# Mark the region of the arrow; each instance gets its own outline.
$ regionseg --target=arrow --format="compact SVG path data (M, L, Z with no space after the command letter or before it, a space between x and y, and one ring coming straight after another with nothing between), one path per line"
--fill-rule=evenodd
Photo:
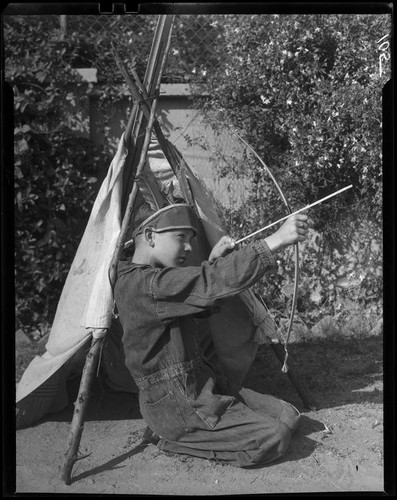
M337 195L353 187L351 184L325 197L294 212L272 223L267 226L256 231L246 236L235 242L236 245L252 237L287 219L293 215L297 214L323 202L328 199Z

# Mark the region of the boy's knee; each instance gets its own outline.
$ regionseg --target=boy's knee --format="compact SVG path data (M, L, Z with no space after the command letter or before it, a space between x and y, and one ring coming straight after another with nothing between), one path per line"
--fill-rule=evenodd
M249 467L261 465L266 465L278 459L286 454L290 444L292 432L288 426L282 422L278 422L278 426L274 430L270 438L270 436L263 442L259 444L257 449L239 454L239 467Z
M294 406L289 403L282 401L282 412L280 417L280 421L284 424L290 429L292 433L295 431L299 424L301 418L300 413Z
M289 447L291 441L292 431L285 423L281 422L280 423L280 424L278 432L278 441L277 452L273 460L275 460L283 456L287 451Z
M260 451L260 458L259 463L269 463L274 461L280 458L285 455L288 450L291 440L292 432L290 428L283 422L279 422L278 428L274 432L272 441L272 445L270 448L265 445Z

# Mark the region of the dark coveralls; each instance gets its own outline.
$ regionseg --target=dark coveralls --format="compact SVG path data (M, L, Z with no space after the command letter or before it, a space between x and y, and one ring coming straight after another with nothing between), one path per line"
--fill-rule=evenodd
M149 265L120 262L115 290L115 299L124 333L122 339L127 366L139 389L139 401L141 414L152 430L161 437L158 445L160 449L209 459L213 458L241 467L266 464L282 456L288 448L292 433L298 425L299 413L292 405L269 395L260 394L248 389L242 389L237 397L219 392L215 372L204 357L200 347L198 317L205 311L214 311L222 305L222 299L235 295L251 286L276 265L272 254L265 241L257 241L212 263L206 261L200 266L156 268Z

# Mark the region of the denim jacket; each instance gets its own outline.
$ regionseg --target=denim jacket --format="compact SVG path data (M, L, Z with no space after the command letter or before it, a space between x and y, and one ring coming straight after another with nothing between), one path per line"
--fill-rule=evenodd
M222 300L237 294L250 287L268 271L276 268L275 259L264 240L259 240L212 263L205 261L199 266L160 268L128 262L119 262L118 277L115 287L115 299L123 332L122 340L126 359L126 365L140 390L140 407L142 415L151 429L166 439L176 440L191 430L185 423L190 421L187 414L193 412L212 429L232 401L231 397L216 393L216 374L203 355L199 343L200 316L206 312L215 312L222 304Z

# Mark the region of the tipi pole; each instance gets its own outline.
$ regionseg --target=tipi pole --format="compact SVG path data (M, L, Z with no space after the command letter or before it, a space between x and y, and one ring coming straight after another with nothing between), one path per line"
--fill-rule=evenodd
M114 52L115 59L120 71L123 75L131 92L133 99L137 102L141 102L141 109L145 118L149 119L150 111L150 107L149 102L150 98L146 90L135 71L133 71L134 82L121 61L115 49ZM170 156L169 148L165 137L157 120L155 120L153 124L153 129L157 137L159 143L167 160L175 173L177 166L175 162L175 158Z
M77 455L84 425L84 416L88 401L93 378L98 361L100 350L107 332L102 330L100 339L94 333L92 343L86 359L72 421L67 451L65 455L65 462L62 471L61 476L66 485L70 485L72 468L78 459ZM109 270L109 277L113 287L116 277L117 263L128 228L136 197L138 191L138 187L135 182L131 192L123 219L120 234L116 246L115 252ZM144 166L151 136L157 101L153 100L150 117L146 130L144 144L141 152L140 161L137 170L136 177L140 174Z
M287 374L290 381L292 385L300 397L303 404L305 408L315 411L319 409L319 405L307 388L300 376L295 370L289 367ZM284 360L284 351L283 347L281 343L277 341L278 342L272 342L270 345L273 351L280 362L283 366Z
M68 448L65 454L65 461L61 471L61 477L67 486L71 484L71 475L73 467L79 457L77 456L84 426L84 416L89 398L90 389L101 350L107 330L101 328L99 337L94 332L90 350L86 359L72 421L68 444ZM109 269L109 276L110 282L113 288L116 278L117 262L121 253L128 228L136 197L138 190L138 185L134 182L123 217L120 233ZM156 57L161 63L154 66L157 70L154 74L155 81L153 82L157 91L159 88L169 46L172 23L170 23L167 31L162 33L163 41L166 40L165 45L159 45L159 37L155 33L155 41L161 48L160 54L156 53ZM153 101L148 122L146 128L144 141L136 174L137 177L144 167L150 142L157 105L157 96Z
M164 15L159 17L149 57L144 79L148 94L153 97L161 79L165 61L162 56L168 53L174 16ZM125 174L123 181L123 195L122 214L125 210L126 200L132 188L133 175L128 175L135 170L138 162L138 154L142 147L142 129L145 117L139 98L135 103L134 108L138 107L137 113L133 117L132 123L128 124L125 136L125 143L129 151L126 159Z
M155 119L153 126L157 138L166 158L175 174L179 177L179 181L186 184L187 181L182 172L186 165L184 158L180 155L170 146L161 129L159 122ZM149 115L150 109L147 103L150 99L146 91L144 86L141 82L138 75L133 70L133 76L135 81L133 81L116 54L115 55L120 70L123 74L131 91L132 95L142 103L142 112L147 116ZM187 184L185 191L185 194L190 205L195 209L195 204L192 196L190 193L190 189Z
M106 331L100 331L104 335L99 338L93 338L90 350L88 352L82 374L78 397L75 403L74 413L71 425L67 450L65 454L65 461L61 473L61 478L67 486L71 484L71 475L74 464L80 459L86 457L87 455L79 457L77 456L83 430L84 426L84 416L88 400L95 371L98 363L99 355L105 337Z

